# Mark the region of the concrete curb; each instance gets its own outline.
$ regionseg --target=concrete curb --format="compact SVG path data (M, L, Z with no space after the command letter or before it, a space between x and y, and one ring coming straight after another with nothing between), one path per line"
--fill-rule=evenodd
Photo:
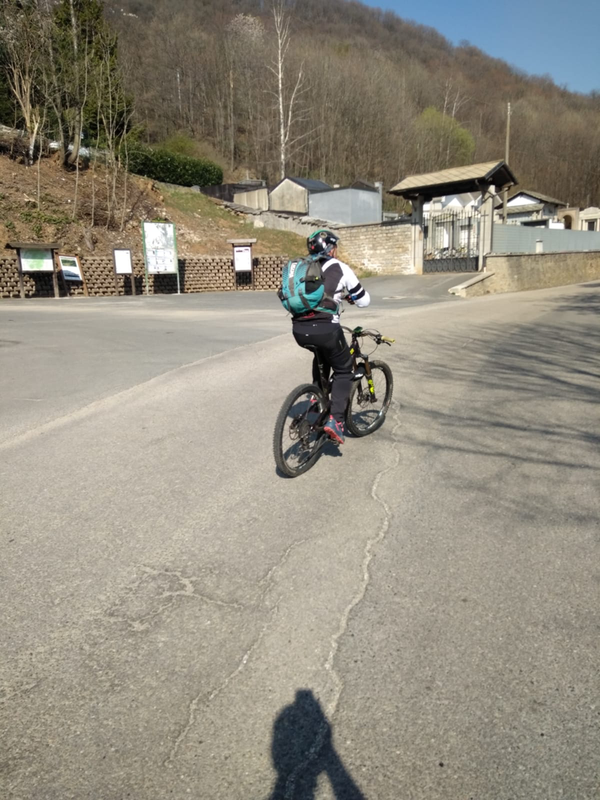
M462 297L466 297L469 289L474 286L493 276L495 272L478 273L476 276L460 284L448 289L448 293Z

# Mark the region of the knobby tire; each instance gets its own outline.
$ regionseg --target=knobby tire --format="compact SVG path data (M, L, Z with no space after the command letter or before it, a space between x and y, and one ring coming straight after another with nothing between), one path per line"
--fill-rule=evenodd
M390 368L385 362L374 360L370 362L372 375L375 383L376 376L382 375L384 379L383 383L385 387L382 400L379 396L375 407L369 400L369 389L366 377L361 379L353 384L350 395L346 412L346 428L354 437L362 437L370 434L380 428L384 421L391 402L393 391L393 376Z
M276 421L273 439L273 449L275 461L280 472L289 477L296 477L304 473L312 467L320 455L326 434L310 431L310 426L317 421L319 414L310 412L300 407L301 400L312 395L317 398L319 412L324 412L327 402L321 390L314 384L304 384L295 388L288 396L281 407ZM295 447L300 453L299 463L295 464L291 452ZM306 431L304 438L300 435ZM298 438L293 437L298 434Z

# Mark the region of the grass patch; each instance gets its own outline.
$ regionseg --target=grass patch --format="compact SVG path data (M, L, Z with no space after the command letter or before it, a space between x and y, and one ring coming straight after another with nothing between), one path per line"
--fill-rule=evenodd
M190 190L188 192L177 190L168 189L163 186L159 186L162 192L168 205L185 214L197 214L208 219L215 220L231 220L231 215L223 208L217 205L204 194Z
M306 254L306 239L294 233L263 228L255 228L252 221L246 221L241 217L237 217L202 193L191 191L175 190L161 185L160 189L165 199L165 206L184 214L189 218L186 224L189 228L201 230L204 223L216 223L223 238L224 250L229 247L226 243L227 238L256 239L255 253L259 255L268 253L286 255L292 257Z
M20 212L19 217L22 222L29 224L36 238L39 239L43 237L43 226L46 224L56 226L58 228L73 221L69 216L62 214L49 214L39 210L26 210Z
M243 227L239 226L241 230L247 229L246 237L257 239L257 246L261 244L267 246L274 253L286 255L291 258L307 254L306 242L305 238L294 233L267 229L255 229L252 223L246 223Z
M20 213L20 217L23 222L35 224L44 224L61 225L72 221L69 216L62 214L48 214L39 210L27 210Z

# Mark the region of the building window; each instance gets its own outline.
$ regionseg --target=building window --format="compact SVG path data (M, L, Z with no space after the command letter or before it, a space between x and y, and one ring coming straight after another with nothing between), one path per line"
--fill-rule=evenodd
M594 220L588 220L587 223L587 230L590 231L595 231L596 229L596 221Z

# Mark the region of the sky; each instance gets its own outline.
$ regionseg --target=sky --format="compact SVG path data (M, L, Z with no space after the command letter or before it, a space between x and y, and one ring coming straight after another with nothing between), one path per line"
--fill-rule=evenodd
M456 45L464 39L490 55L504 60L530 74L551 76L557 85L566 86L569 90L584 93L600 89L600 0L499 0L421 0L420 4L412 0L360 0L367 5L393 11L400 17L432 27Z

